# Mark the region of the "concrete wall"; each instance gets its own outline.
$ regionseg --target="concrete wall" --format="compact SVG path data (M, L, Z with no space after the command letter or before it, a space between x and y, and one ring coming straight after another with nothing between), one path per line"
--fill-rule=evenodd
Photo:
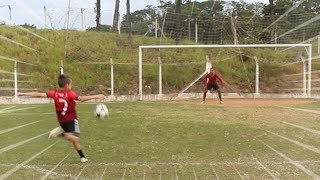
M163 94L161 95L157 94L153 94L143 95L143 101L158 101L165 100L163 101L172 100L184 100L197 99L201 100L203 95L203 93L184 93L180 94ZM320 95L314 95L310 97L306 97L305 95L297 94L255 94L233 93L224 93L222 98L312 98L319 99ZM16 99L12 97L0 97L0 104L33 104L52 103L52 100L47 98L36 98L24 97L20 97ZM116 101L139 101L139 95L122 95L118 96L107 96L107 98L103 101L105 102ZM217 98L217 93L209 93L208 91L207 98ZM90 102L103 102L100 100L90 100L92 101L87 101Z

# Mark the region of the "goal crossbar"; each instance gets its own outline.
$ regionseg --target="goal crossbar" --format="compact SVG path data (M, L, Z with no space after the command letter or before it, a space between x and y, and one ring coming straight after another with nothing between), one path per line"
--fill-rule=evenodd
M142 68L143 60L142 55L143 49L170 49L177 48L175 49L195 48L279 48L284 47L282 48L295 47L303 47L306 49L308 56L308 73L307 71L308 77L307 96L310 97L311 95L311 77L312 49L312 44L235 44L231 45L149 45L139 46L139 62L138 60L139 66L139 100L143 100L143 96L142 87L143 87L142 80Z

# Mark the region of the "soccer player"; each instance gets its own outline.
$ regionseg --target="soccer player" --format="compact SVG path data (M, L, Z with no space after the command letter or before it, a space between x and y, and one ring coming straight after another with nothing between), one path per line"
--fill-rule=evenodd
M54 100L56 111L58 121L60 125L65 132L62 134L66 140L70 141L79 154L81 162L87 162L88 160L84 154L81 148L80 139L80 132L78 119L76 111L76 104L75 100L85 101L93 99L103 99L106 97L102 94L87 96L79 96L75 91L71 90L72 86L72 82L71 78L66 75L60 75L58 79L58 84L60 88L56 90L49 90L47 93L35 92L19 93L19 96L43 97L50 98Z
M220 104L224 104L223 103L221 95L221 92L218 83L217 79L218 79L220 83L222 88L224 88L224 82L219 73L218 73L212 68L210 68L210 72L204 77L203 82L204 88L203 99L202 104L206 103L205 102L207 92L212 89L217 91L219 96Z

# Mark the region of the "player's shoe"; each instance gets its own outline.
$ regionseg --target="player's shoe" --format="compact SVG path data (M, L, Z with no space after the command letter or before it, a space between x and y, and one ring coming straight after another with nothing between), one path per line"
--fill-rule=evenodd
M201 104L205 104L205 101L202 101Z
M88 159L84 157L82 157L81 160L82 163L84 163L88 161Z
M224 104L224 102L222 101L220 101L220 104Z
M59 127L52 129L49 133L49 134L48 138L61 137L63 137L64 130L59 126Z

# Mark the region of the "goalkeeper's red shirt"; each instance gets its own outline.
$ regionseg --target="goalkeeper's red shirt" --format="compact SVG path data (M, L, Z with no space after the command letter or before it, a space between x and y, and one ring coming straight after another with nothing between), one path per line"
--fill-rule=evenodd
M212 85L217 83L217 78L220 82L222 87L224 87L224 82L219 73L215 72L212 74L213 73L209 73L204 77L203 81L204 85Z
M53 90L49 91L46 93L48 98L52 98L54 100L56 111L57 117L60 124L64 124L69 122L75 119L77 119L76 107L76 103L75 100L77 100L79 96L78 95L77 93L71 90L68 90L60 89L58 90Z

